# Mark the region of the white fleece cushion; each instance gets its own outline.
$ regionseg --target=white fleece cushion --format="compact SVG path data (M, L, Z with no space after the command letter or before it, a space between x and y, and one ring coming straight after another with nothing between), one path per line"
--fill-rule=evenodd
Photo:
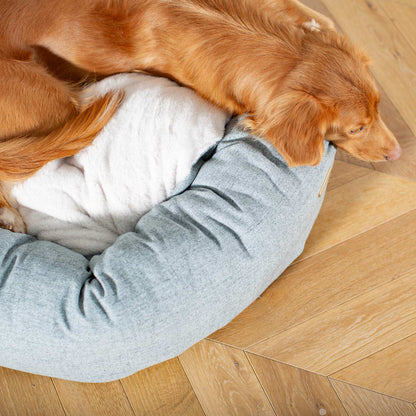
M25 182L14 186L12 192L19 205L19 210L25 220L29 233L40 239L53 241L86 255L99 253L112 244L119 235L132 231L140 218L154 206L171 195L176 185L185 179L200 156L223 137L225 125L230 117L227 113L204 100L191 90L180 86L169 80L141 74L123 74L108 78L97 84L97 92L102 94L113 89L125 89L126 96L121 107L90 147L84 149L74 157L53 161Z

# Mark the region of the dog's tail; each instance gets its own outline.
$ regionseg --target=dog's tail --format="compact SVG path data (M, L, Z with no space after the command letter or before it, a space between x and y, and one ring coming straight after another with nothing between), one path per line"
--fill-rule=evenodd
M110 92L85 107L85 109L57 129L42 137L23 137L13 138L0 142L0 180L10 182L24 180L32 175L50 161L61 158L72 156L90 144L114 114L122 101L124 94L120 92Z

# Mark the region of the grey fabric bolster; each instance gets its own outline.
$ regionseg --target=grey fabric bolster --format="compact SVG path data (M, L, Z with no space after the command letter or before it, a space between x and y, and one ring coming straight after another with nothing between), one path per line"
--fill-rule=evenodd
M211 155L177 191L173 197L154 208L139 221L134 232L123 235L106 251L90 260L61 246L4 230L0 230L0 365L22 371L85 382L102 382L122 378L142 369L175 356L226 324L257 298L301 252L322 203L318 195L327 173L333 163L335 149L326 143L326 153L320 166L289 169L274 148L266 142L250 137L232 124L230 130Z

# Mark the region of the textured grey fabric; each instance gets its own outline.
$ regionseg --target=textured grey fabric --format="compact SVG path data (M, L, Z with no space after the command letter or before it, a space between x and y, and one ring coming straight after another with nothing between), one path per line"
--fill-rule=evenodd
M124 234L105 252L89 260L81 255L52 243L37 240L29 236L0 230L0 365L24 371L78 381L101 382L122 378L144 368L175 356L226 324L257 298L301 252L322 203L318 195L326 174L332 165L335 149L326 143L326 154L320 166L289 169L274 148L266 142L250 137L233 125L228 133L215 149L194 170L188 181L182 184L169 200L155 207L138 222L135 232Z

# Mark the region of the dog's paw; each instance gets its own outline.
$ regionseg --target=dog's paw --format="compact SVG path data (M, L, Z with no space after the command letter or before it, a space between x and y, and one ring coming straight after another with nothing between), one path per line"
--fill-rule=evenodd
M313 20L306 22L302 25L304 29L311 31L317 31L317 32L321 31L321 26L315 19L311 19Z
M26 226L22 218L18 212L14 210L7 207L2 207L0 210L0 228L6 229L14 232L21 233L26 233Z

